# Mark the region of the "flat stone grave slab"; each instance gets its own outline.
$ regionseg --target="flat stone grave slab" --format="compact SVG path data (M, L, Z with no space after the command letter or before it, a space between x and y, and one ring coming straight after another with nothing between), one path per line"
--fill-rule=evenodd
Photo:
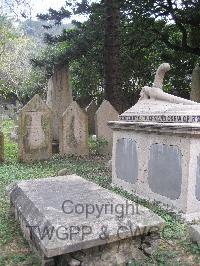
M77 254L78 251L86 250L87 252L92 249L92 257L88 255L91 260L95 255L94 247L104 246L108 246L106 249L111 257L111 248L114 255L109 259L115 261L116 249L116 244L114 247L115 252L110 246L121 241L123 244L123 251L127 259L127 253L131 250L124 241L127 240L132 243L138 247L142 245L142 238L144 241L144 235L149 236L153 234L159 235L159 231L163 228L164 224L163 220L157 215L148 209L143 207L93 183L75 175L70 175L23 181L18 182L11 186L10 193L11 206L16 218L20 223L23 233L30 243L46 258L53 258L54 260L62 257L68 258L68 254ZM105 259L105 263L101 262L94 264L95 265L114 265L120 261L113 263ZM80 264L83 265L94 265L87 262ZM138 243L138 237L140 237L140 241ZM59 263L55 265L63 265Z

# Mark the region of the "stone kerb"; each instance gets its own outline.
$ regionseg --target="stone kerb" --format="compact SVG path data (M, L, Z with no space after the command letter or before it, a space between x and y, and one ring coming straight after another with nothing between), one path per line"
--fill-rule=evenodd
M119 120L119 115L117 111L115 109L110 103L109 101L105 100L104 100L98 109L96 113L95 120L95 127L97 139L104 139L107 141L107 145L104 147L103 147L101 152L104 154L111 154L112 152L113 133L112 131L107 124L110 121L115 121Z
M42 100L39 95L35 95L19 112L19 159L22 161L30 162L49 159L52 155L52 113L48 106Z
M71 104L66 110L63 114L62 119L60 130L60 141L59 146L60 154L63 155L68 155L72 154L80 156L83 156L88 154L88 119L87 115L84 110L83 111L75 101L71 103Z

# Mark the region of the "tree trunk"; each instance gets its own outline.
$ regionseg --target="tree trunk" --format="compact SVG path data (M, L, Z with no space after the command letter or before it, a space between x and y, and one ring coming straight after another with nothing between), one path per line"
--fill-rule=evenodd
M104 83L105 99L109 101L115 108L121 114L127 107L127 102L124 96L122 88L121 70L120 57L120 15L119 0L104 0L105 16L105 26L104 24L105 29L104 50Z

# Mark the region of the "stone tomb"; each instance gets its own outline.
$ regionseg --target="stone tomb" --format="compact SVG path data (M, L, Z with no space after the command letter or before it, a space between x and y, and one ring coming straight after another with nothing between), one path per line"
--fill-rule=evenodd
M171 208L175 211L181 212L183 217L187 220L200 219L200 122L200 104L162 92L162 83L165 72L170 69L168 64L162 64L157 71L153 87L144 87L141 92L141 97L136 105L125 112L120 116L121 121L112 122L108 123L113 130L113 145L112 174L113 176L112 183L144 198L158 201Z
M118 120L119 113L118 115L118 113L110 103L109 101L105 100L103 102L98 109L96 113L95 122L95 128L97 139L104 139L107 141L107 145L102 149L101 153L106 154L111 154L112 152L112 147L113 137L112 130L108 127L107 122L110 121Z
M87 155L88 153L88 120L87 115L84 110L83 111L75 101L67 108L62 117L62 121L60 133L60 142L59 146L60 154L63 155L68 155L72 154L77 155Z
M51 111L47 105L42 100L39 95L35 95L20 111L19 116L19 159L22 161L31 162L41 160L45 160L51 158L52 154L52 115Z
M101 266L122 265L131 259L141 260L145 259L144 252L154 252L159 243L159 231L163 228L164 224L163 220L153 212L93 183L75 175L69 176L60 176L19 182L9 187L11 204L12 208L26 238L33 247L42 255L43 261L43 265L54 265L54 262L57 266L66 265L97 265Z
M4 159L4 137L3 132L0 131L0 161L1 163Z

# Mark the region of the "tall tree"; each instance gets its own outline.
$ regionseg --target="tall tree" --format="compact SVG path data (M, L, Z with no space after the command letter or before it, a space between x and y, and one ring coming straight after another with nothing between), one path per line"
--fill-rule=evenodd
M105 93L105 97L116 109L120 113L123 111L126 103L125 98L123 94L122 87L121 67L120 58L120 11L119 0L104 0L105 20L104 25L105 29L104 50L104 71L105 83L104 87Z

